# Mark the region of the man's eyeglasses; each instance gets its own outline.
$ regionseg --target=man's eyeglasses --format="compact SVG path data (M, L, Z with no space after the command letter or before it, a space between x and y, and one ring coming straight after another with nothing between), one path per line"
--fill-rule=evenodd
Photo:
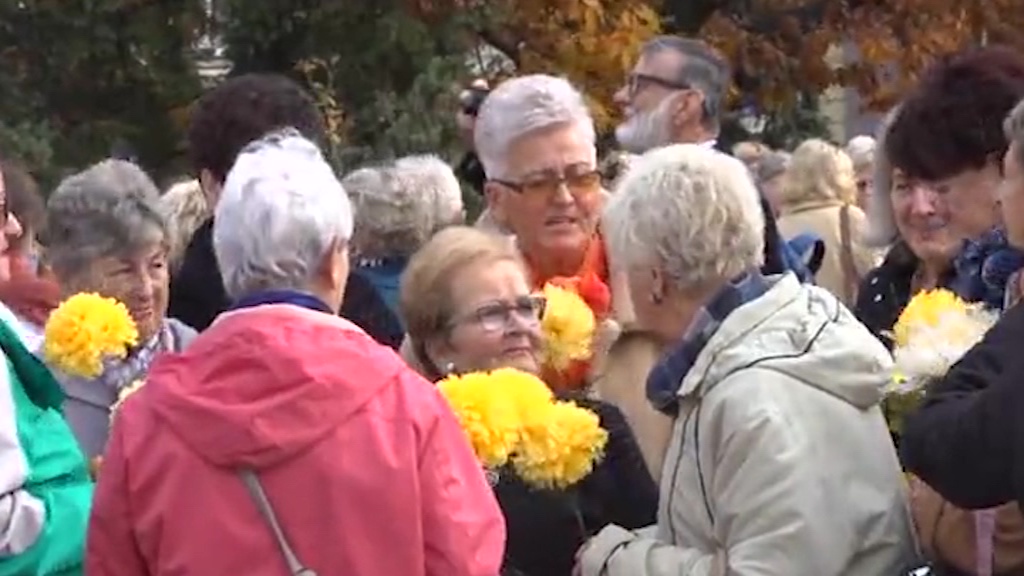
M511 302L495 302L484 305L454 320L453 325L469 322L478 324L482 329L488 332L502 331L512 324L513 320L528 325L538 322L542 316L546 305L545 297L532 295L518 298Z
M574 197L584 196L597 191L601 185L601 175L599 169L588 169L580 172L573 172L559 176L552 176L525 180L521 182L516 182L494 179L492 181L525 196L536 197L549 197L553 195L564 185Z
M627 76L626 85L627 93L630 98L634 97L650 85L655 85L672 90L685 90L693 88L690 84L685 82L672 80L650 75L639 73L631 73Z

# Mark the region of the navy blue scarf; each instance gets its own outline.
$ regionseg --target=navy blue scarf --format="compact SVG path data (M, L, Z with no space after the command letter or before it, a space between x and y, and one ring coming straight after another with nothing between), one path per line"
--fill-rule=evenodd
M333 315L336 314L322 300L308 293L291 290L267 290L245 296L236 301L228 310L236 310L270 304L288 304Z
M969 302L980 302L990 309L999 310L1003 308L1007 284L1012 274L1024 266L1024 253L1010 245L1004 231L1000 229L994 229L974 240L967 240L961 252L953 263L956 273L953 286L956 293Z
M656 409L664 413L674 416L678 408L677 395L683 380L707 344L728 316L738 308L764 295L774 284L756 270L743 273L724 286L698 313L683 338L666 353L652 369L646 381L646 391L648 399Z

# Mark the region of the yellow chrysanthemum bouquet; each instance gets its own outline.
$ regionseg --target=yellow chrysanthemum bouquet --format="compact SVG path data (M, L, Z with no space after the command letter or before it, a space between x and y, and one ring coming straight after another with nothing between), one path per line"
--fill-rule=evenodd
M982 304L968 303L949 290L939 289L919 293L913 297L901 314L892 331L894 346L895 374L886 396L890 427L897 433L901 431L904 416L919 405L929 382L944 375L954 363L979 341L998 319L998 313L985 309Z
M552 387L559 390L571 390L584 388L589 367L598 320L594 310L580 294L572 289L549 283L544 286L542 294L547 302L541 320L541 328L543 339L543 353L544 379Z
M103 297L94 293L81 293L68 298L52 312L44 328L43 357L53 367L71 376L86 378L95 378L102 374L104 359L126 357L131 347L136 345L139 337L137 328L127 308L115 299ZM141 386L141 380L120 391L118 400L111 409L112 416L123 400ZM98 472L103 459L97 455L89 464L94 477Z
M588 475L603 456L608 437L596 414L571 402L557 400L543 381L533 375L513 369L501 369L486 373L481 372L451 376L438 383L439 389L451 407L483 467L492 475L508 464L524 482L539 488L552 489L569 488Z
M138 343L138 330L127 308L115 299L103 297L94 293L79 293L62 302L58 308L52 312L45 326L43 347L44 359L52 366L69 375L87 378L96 378L102 373L104 358L125 358L130 348Z

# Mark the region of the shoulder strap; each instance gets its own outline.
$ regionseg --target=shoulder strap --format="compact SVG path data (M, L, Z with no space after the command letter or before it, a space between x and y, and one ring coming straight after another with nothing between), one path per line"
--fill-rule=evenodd
M270 503L255 473L251 470L245 469L239 471L239 475L246 486L255 504L271 529L292 576L318 576L314 571L303 566L297 557L284 534Z
M850 204L845 204L841 207L839 216L841 249L840 254L840 263L843 277L844 297L845 301L851 305L855 300L859 282L859 277L853 255L852 247L850 213Z

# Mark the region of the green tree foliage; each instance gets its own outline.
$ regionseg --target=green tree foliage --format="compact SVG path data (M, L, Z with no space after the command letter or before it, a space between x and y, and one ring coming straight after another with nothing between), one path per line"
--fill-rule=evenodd
M247 0L226 0L224 32L230 58L235 62L234 74L260 70L283 73L308 83L332 124L336 157L346 170L364 162L413 153L440 153L453 160L457 149L453 119L458 82L464 80L463 45L447 23L427 23L414 17L399 0L299 0L290 3L278 2L253 3Z
M115 141L124 139L136 149L142 163L159 174L174 169L168 163L179 153L181 127L174 124L174 111L188 105L199 93L199 85L190 61L190 48L204 21L200 0L0 0L0 83L0 144L12 154L22 155L34 171L52 180L60 168L77 169L106 155Z

